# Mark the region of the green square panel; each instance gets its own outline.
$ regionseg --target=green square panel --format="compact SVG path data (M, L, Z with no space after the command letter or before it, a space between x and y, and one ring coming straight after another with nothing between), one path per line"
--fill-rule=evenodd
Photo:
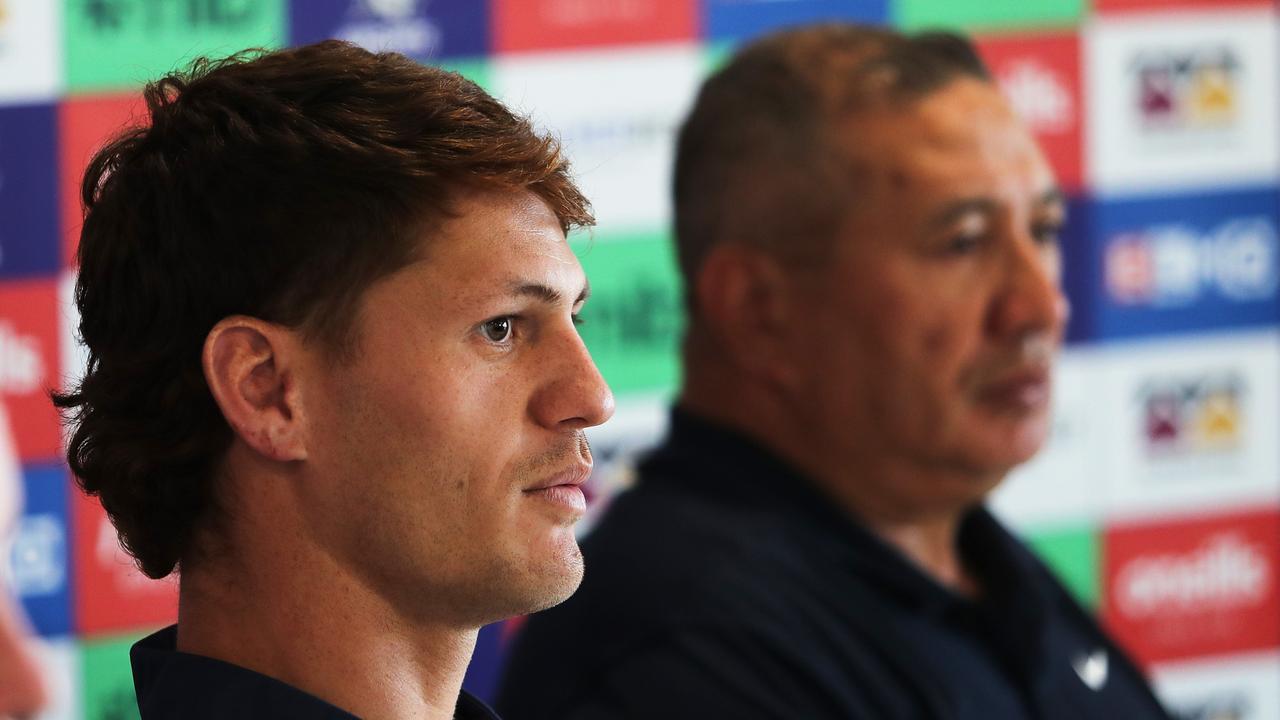
M129 656L130 647L142 636L132 634L91 640L84 642L81 648L82 678L82 705L85 720L125 720L139 718Z
M1100 571L1098 534L1095 527L1084 527L1058 528L1027 534L1027 540L1029 545L1053 572L1080 604L1091 610L1097 610L1100 597Z
M944 28L983 29L1058 27L1074 25L1081 19L1085 9L1085 0L896 0L893 7L893 22L903 29Z
M72 91L105 90L134 87L186 66L197 56L222 57L245 49L281 47L285 37L285 0L65 0L64 17L67 84Z
M464 59L453 59L440 61L433 64L443 69L455 72L477 84L488 93L493 94L492 75L489 63L479 58L468 58Z
M679 379L679 347L684 322L679 277L670 240L663 234L632 235L574 239L573 245L591 284L592 294L582 313L581 334L597 365L616 396L631 393L670 393L677 387Z

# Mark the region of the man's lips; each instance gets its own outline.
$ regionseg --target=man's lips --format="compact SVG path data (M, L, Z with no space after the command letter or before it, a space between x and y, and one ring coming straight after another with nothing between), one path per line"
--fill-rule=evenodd
M580 486L588 480L592 468L591 464L578 464L574 466L556 473L533 485L525 488L525 492L537 491L559 486Z
M1004 407L1026 410L1034 410L1046 406L1050 398L1051 380L1049 369L1042 367L1034 367L1021 369L1003 374L993 381L985 383L980 387L979 396L983 401Z
M591 464L580 464L550 476L523 491L526 496L543 500L576 519L585 514L587 508L586 497L581 486L585 483L590 474Z

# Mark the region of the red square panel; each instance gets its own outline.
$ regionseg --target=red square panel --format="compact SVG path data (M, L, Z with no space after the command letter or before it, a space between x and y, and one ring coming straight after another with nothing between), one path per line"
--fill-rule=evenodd
M60 383L57 311L57 279L0 282L0 398L5 402L21 462L46 461L59 457L61 450L61 434L58 414L47 394Z
M1111 527L1104 535L1105 600L1103 614L1114 635L1144 664L1203 656L1280 648L1280 593L1277 588L1280 559L1280 510L1270 509Z
M176 576L157 581L149 579L136 568L131 557L120 547L117 534L97 499L85 495L76 488L72 505L74 530L73 565L75 576L75 622L78 633L96 634L116 632L173 623L177 616L177 589Z
M500 52L694 40L697 34L697 4L692 0L620 0L616 2L600 2L596 0L494 0L492 15L495 49Z
M980 52L1010 101L1035 135L1057 175L1059 184L1068 192L1079 190L1083 183L1083 106L1081 94L1079 36L1073 32L1003 35L977 39Z
M1269 7L1274 5L1274 0L1094 0L1095 9L1102 12L1201 10L1211 10L1227 8L1252 7Z
M93 154L127 125L145 122L146 114L140 91L133 91L126 94L71 98L63 101L59 108L59 199L62 217L64 262L68 267L75 266L75 255L82 223L81 186L84 172Z

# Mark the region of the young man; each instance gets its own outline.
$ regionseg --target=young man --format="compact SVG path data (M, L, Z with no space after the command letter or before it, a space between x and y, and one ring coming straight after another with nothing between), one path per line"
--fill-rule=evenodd
M80 387L58 400L74 420L68 461L86 491L98 496L143 572L156 579L180 570L179 622L134 646L132 660L142 718L287 717L484 718L491 713L459 689L480 625L556 604L576 589L583 570L572 527L585 508L580 488L592 465L583 430L608 419L614 403L574 327L588 286L564 233L592 219L556 147L471 82L394 54L374 54L333 41L290 50L205 63L147 86L148 123L105 146L86 171L77 301L90 367Z
M790 30L748 46L706 83L681 133L675 173L676 238L690 311L683 390L666 443L640 466L637 489L618 499L584 546L591 573L569 603L531 619L515 653L498 706L513 718L936 718L969 719L1165 718L1141 675L1033 556L981 507L985 497L1012 468L1034 456L1048 433L1050 372L1068 308L1059 287L1058 233L1064 205L1047 163L967 42L950 34L907 37L886 30L837 25Z

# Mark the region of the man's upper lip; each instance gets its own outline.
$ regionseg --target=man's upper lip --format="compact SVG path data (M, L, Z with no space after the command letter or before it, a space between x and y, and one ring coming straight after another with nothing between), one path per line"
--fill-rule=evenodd
M578 464L558 472L526 488L526 491L540 490L552 487L566 485L579 486L586 482L590 475L592 465L588 464Z

